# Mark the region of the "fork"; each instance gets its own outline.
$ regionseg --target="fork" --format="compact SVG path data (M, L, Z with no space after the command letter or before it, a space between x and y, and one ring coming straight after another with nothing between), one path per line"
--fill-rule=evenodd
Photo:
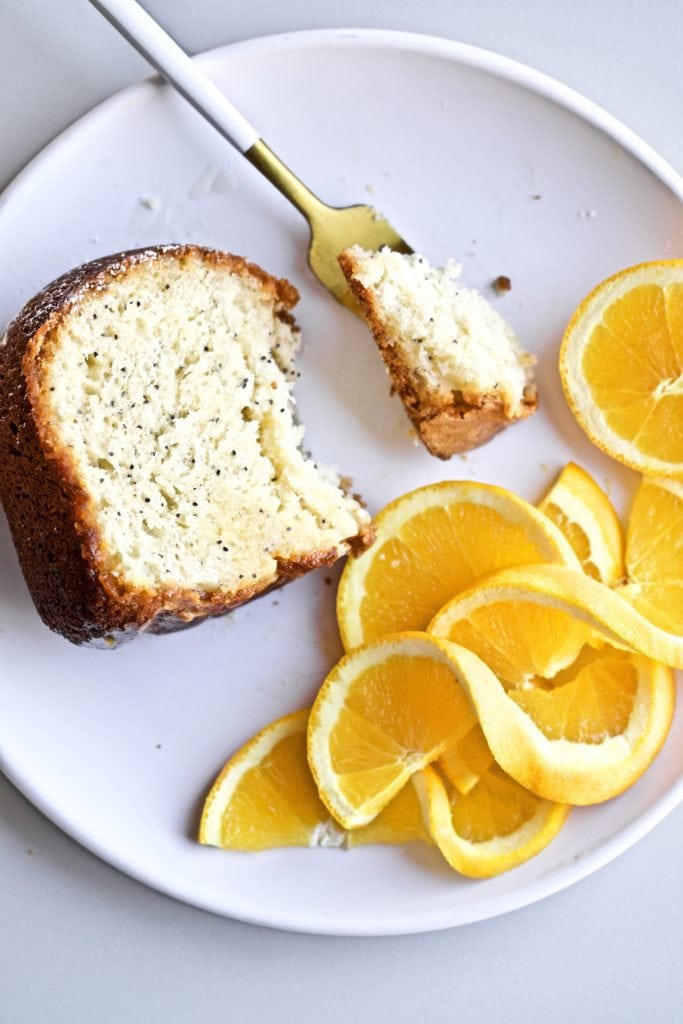
M370 251L385 247L407 254L413 251L386 219L368 205L355 205L339 208L325 204L284 164L262 139L257 131L210 80L195 65L189 57L135 0L89 0L92 4L156 70L304 215L310 228L308 263L313 273L338 301L357 313L357 306L337 261L338 254L350 245L357 244Z

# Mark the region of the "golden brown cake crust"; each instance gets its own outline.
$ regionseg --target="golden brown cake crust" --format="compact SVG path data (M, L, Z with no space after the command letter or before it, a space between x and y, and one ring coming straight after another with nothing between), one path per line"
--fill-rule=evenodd
M338 260L353 294L357 300L390 374L393 389L400 397L419 437L431 454L445 460L454 454L466 452L484 444L509 425L534 413L538 406L536 388L532 383L525 391L521 414L515 418L509 416L504 403L495 395L482 395L457 392L449 399L440 399L425 386L408 364L379 313L372 289L365 288L355 277L358 266L353 254L347 250L339 255Z
M317 567L335 562L338 556L337 549L302 552L301 557L278 563L276 582L258 582L235 593L174 588L147 590L126 586L105 570L98 535L88 510L89 500L77 477L68 453L51 437L39 379L40 353L68 314L85 294L106 288L108 282L141 263L167 259L175 261L198 257L209 264L227 266L231 272L255 277L276 302L279 317L294 325L290 310L298 300L298 292L288 281L276 279L239 257L192 245L167 245L126 252L95 260L63 275L34 297L12 322L0 344L0 494L24 576L39 613L48 626L77 644L90 643L108 647L144 628L165 633L207 616L219 615L261 593ZM364 545L369 539L368 532L359 528L359 536L349 540Z

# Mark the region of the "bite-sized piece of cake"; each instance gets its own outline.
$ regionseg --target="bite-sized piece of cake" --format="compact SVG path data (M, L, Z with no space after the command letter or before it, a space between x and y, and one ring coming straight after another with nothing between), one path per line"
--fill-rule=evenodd
M521 349L511 328L479 292L458 283L458 268L450 262L443 268L433 268L423 256L398 254L386 248L373 253L354 245L339 256L340 265L369 325L389 371L394 389L398 392L421 440L432 454L445 459L483 444L506 426L533 413L538 406L531 368L535 359Z
M220 614L279 583L334 561L371 536L369 515L344 489L335 472L320 467L301 451L303 428L295 423L291 388L299 336L290 312L299 297L294 287L235 256L194 246L162 246L103 258L69 272L29 302L0 341L0 493L26 580L44 622L74 642L112 643L144 629L169 632L203 616Z

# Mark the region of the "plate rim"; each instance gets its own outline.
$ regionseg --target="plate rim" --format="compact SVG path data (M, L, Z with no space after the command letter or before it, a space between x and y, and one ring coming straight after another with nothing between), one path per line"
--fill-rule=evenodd
M46 801L29 781L22 785L17 774L1 763L0 767L7 778L32 805L70 838L113 868L140 883L177 901L235 921L284 931L340 937L379 937L430 933L492 919L533 904L562 891L606 866L629 849L645 836L683 801L683 775L642 814L599 845L571 856L563 864L551 868L533 882L509 893L497 894L485 902L462 908L457 920L453 921L453 906L437 911L423 912L418 920L413 911L387 922L380 917L366 918L359 924L319 918L304 912L294 916L284 913L256 913L218 909L208 900L182 892L181 887L164 884L151 872L112 852L86 834Z
M4 775L41 813L81 846L127 876L181 902L231 919L281 930L336 936L380 936L426 933L489 919L533 903L573 885L618 857L648 833L683 801L683 775L678 778L648 809L596 847L581 852L528 884L473 906L432 911L423 911L418 918L413 910L404 918L364 918L358 925L323 919L305 912L299 914L252 912L240 908L227 910L155 878L151 872L110 851L75 825L60 809L50 805L30 779L6 764L0 751L0 767ZM422 33L371 28L334 28L305 30L266 35L218 46L193 57L206 71L238 53L315 48L324 45L332 47L371 47L418 52L479 70L522 87L578 115L629 152L679 199L683 202L683 178L654 148L615 116L573 89L543 72L494 51L455 40ZM62 146L69 144L72 136L88 124L133 101L163 84L157 75L125 87L84 113L42 147L7 184L0 196L0 217L15 195Z
M573 112L614 139L642 163L683 202L683 176L643 138L621 120L581 93L544 72L492 50L440 36L401 30L338 27L326 29L308 29L264 35L217 46L193 55L192 59L208 71L229 53L264 49L314 48L324 42L331 46L358 45L369 47L383 44L397 50L413 48L434 55L443 56L469 67L477 68L526 88ZM119 90L75 119L37 151L8 182L0 193L0 214L15 190L26 184L41 162L91 120L145 92L166 85L160 75L152 74Z

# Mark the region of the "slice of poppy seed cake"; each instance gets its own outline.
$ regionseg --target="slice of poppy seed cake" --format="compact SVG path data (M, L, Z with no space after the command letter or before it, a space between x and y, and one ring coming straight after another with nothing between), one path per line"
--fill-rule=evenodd
M354 245L339 256L340 265L369 325L390 374L394 389L400 395L419 437L431 453L444 459L484 444L499 431L534 412L538 403L532 372L534 357L522 350L511 327L477 290L463 286L457 279L458 269L452 262L443 268L432 267L423 256L400 254L385 248L373 253Z
M295 422L292 385L299 334L290 312L299 297L293 286L232 255L190 245L156 247L99 259L62 276L27 304L0 342L0 493L25 577L39 613L48 625L75 643L113 644L144 629L171 631L203 616L221 614L277 584L334 561L372 536L369 517L332 470L321 468L301 451L303 428Z

